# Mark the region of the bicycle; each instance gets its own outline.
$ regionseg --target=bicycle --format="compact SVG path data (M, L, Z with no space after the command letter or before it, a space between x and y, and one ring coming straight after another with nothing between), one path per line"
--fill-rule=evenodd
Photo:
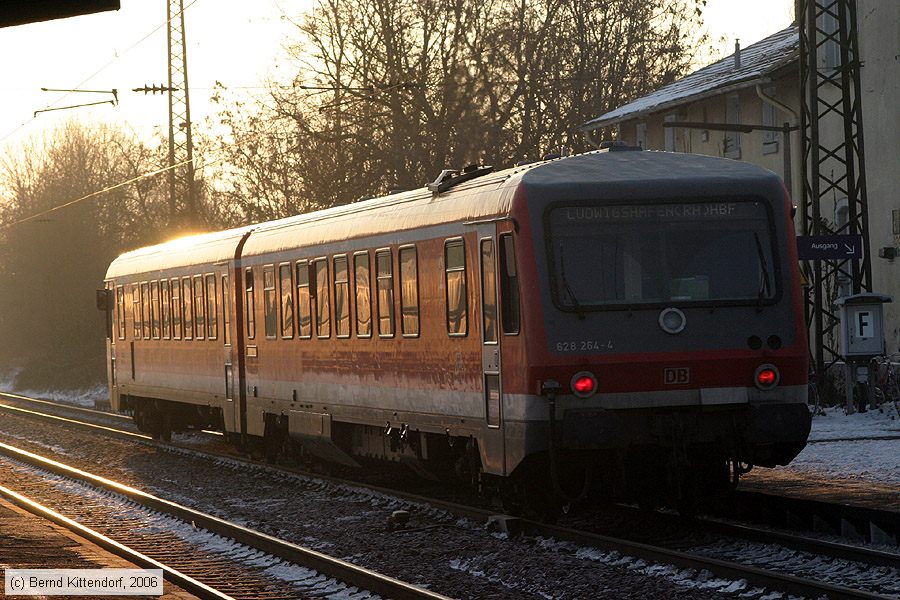
M808 378L808 387L807 406L812 416L823 415L826 413L820 403L820 397L817 382L817 377L815 372L810 372Z
M889 402L900 417L900 379L895 371L893 359L900 356L900 352L892 354L873 357L869 364L869 373L872 395L871 399L873 407L879 406Z

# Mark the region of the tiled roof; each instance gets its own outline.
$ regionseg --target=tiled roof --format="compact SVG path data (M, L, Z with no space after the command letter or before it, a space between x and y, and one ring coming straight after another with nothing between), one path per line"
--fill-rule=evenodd
M753 85L760 82L769 74L799 59L799 34L796 25L791 26L740 50L741 66L735 69L734 54L698 70L649 94L591 120L580 126L581 130L593 130L683 104L715 93L723 88L736 89Z

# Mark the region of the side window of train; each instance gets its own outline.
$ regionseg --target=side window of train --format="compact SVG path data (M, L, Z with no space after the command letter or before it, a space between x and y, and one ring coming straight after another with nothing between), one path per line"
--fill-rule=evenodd
M217 305L216 282L216 278L215 274L207 274L205 277L206 286L207 316L207 338L213 340L217 338L218 331L217 328Z
M222 296L223 318L223 339L225 344L231 344L230 333L230 294L229 279L227 275L223 275L222 280Z
M417 337L419 333L419 310L417 264L417 255L415 247L404 247L399 250L401 318L401 329L403 337Z
M248 339L255 339L255 315L254 292L254 277L252 268L247 268L245 272L245 288L246 300L245 304L247 333Z
M193 299L191 277L184 277L181 282L182 290L183 323L184 335L184 340L189 340L193 339Z
M181 288L179 278L174 278L170 280L171 294L172 318L173 339L179 340L182 339L182 324L183 310L181 296Z
M160 325L160 300L159 281L153 281L150 283L151 297L151 309L152 339L160 339L161 328Z
M205 315L205 305L203 279L201 275L196 275L193 277L194 311L194 319L195 339L199 340L205 337L206 322Z
M265 335L267 339L276 339L277 312L277 306L275 282L274 265L263 266L263 281L264 323Z
M126 333L126 326L125 317L126 313L125 308L125 293L123 284L116 287L116 312L117 334L119 339L125 339Z
M289 339L293 338L294 332L294 316L293 293L292 266L289 263L279 265L279 279L280 291L281 313L281 335L283 339Z
M497 296L496 273L494 257L494 243L492 239L483 239L481 243L482 306L483 342L488 343L496 343L498 339L497 306Z
M139 284L133 284L131 288L132 300L133 339L140 339L142 335L142 315L140 301L140 293Z
M350 307L349 284L348 264L347 255L333 257L334 292L335 332L337 338L347 338L351 336L350 327Z
M370 262L368 252L362 252L354 255L354 262L356 305L357 337L362 338L370 338L372 334L372 318L371 301L370 278Z
M314 260L314 268L316 283L317 328L317 337L322 338L327 338L331 336L330 315L328 262L326 258Z
M377 288L379 337L392 337L394 333L394 298L391 250L376 251Z
M444 250L445 268L447 333L451 336L467 336L467 296L465 250L463 239L446 240Z
M160 281L161 309L162 339L171 339L171 311L170 288L170 282L164 279Z
M513 238L512 234L502 234L499 239L501 320L502 330L505 335L518 335L520 328L520 296Z
M312 335L312 325L310 299L309 264L306 260L296 262L297 307L298 338L303 339L310 339Z
M141 282L141 289L142 335L143 339L150 339L151 337L150 301L149 282Z

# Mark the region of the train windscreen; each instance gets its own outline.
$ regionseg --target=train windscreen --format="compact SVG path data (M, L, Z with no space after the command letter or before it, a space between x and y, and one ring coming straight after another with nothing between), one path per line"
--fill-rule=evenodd
M546 216L551 283L555 302L561 309L574 311L659 304L766 304L775 300L779 284L772 221L766 205L757 201L719 201L604 205L559 205L549 210Z

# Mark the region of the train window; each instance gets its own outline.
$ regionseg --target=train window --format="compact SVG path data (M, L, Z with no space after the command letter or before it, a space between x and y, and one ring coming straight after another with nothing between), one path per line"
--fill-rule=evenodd
M371 293L370 288L370 264L368 251L354 255L355 288L356 294L356 308L357 336L361 338L371 338L372 330Z
M160 283L161 309L161 317L162 337L165 339L170 339L171 335L171 322L170 315L171 311L170 294L170 286L168 280L161 280Z
M330 320L329 284L328 277L328 264L326 259L319 259L313 262L315 271L316 285L317 327L317 337L322 338L327 338L331 336Z
M406 247L399 250L401 306L401 329L404 337L415 337L419 335L419 311L417 265L417 255L415 247Z
M181 302L180 284L178 278L174 278L170 280L171 294L172 318L172 333L173 339L180 340L182 337L182 320L183 310Z
M124 339L126 334L125 309L125 295L124 286L120 285L116 287L116 312L117 334L119 339Z
M151 303L150 299L149 284L148 282L141 282L141 289L142 326L143 338L146 339L151 339L151 324L150 307Z
M206 286L207 315L207 338L213 340L217 338L217 305L216 282L216 276L213 274L208 274L205 276Z
M336 337L343 338L350 337L350 309L349 286L348 261L346 256L338 256L333 258L334 289L335 297L334 303L335 317L335 331Z
M274 339L276 336L277 312L277 306L274 267L273 265L263 267L263 272L264 318L265 335L267 339Z
M297 306L298 338L305 339L310 339L312 334L309 281L309 265L308 261L304 260L296 263Z
M465 336L467 332L467 294L464 240L460 239L446 241L445 246L445 273L447 320L447 331L450 336Z
M392 337L394 329L394 298L392 264L392 255L390 249L376 252L377 286L378 309L379 337Z
M140 293L139 284L134 284L131 289L132 295L132 306L133 328L133 333L134 339L140 339L142 335L142 316L140 302Z
M230 338L230 296L229 279L227 275L223 275L222 280L222 296L223 318L223 340L226 345L231 343Z
M513 238L512 234L501 234L499 242L501 323L504 335L515 335L519 333L520 327L520 308L519 287Z
M193 302L192 285L190 277L184 277L181 282L182 288L182 301L183 319L184 339L187 340L193 339Z
M483 343L496 343L498 339L497 308L497 297L496 274L494 256L494 244L492 239L483 239L481 245L482 304Z
M193 280L194 284L193 288L194 300L194 319L195 339L199 340L204 338L206 325L203 277L199 275L194 275Z
M255 315L254 292L254 278L252 268L247 268L245 272L246 310L247 335L249 339L255 339Z
M291 265L289 263L279 265L279 277L281 308L281 333L283 339L293 339L294 331L293 282Z
M150 283L151 299L151 305L150 309L151 313L151 331L153 339L160 339L160 334L161 330L160 325L160 304L159 281L153 281Z

